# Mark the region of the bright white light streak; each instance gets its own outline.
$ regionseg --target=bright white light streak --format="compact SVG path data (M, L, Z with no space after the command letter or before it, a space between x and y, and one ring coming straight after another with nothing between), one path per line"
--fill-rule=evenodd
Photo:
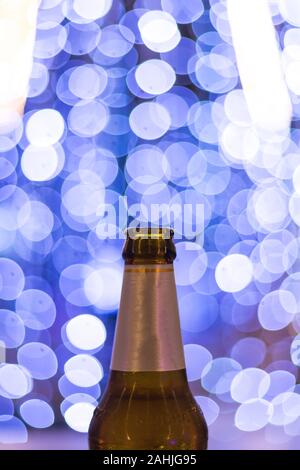
M33 58L33 52L36 29L36 20L40 0L0 0L0 108L5 109L14 110L22 114L27 94L27 89L31 73Z
M270 10L267 0L227 0L228 16L232 33L233 44L235 49L240 77L251 118L256 128L262 132L262 136L277 133L285 133L289 130L292 112L292 107L281 64L280 57Z

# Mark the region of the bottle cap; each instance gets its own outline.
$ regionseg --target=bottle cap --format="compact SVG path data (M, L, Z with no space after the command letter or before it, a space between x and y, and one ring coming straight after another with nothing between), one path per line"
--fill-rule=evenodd
M140 227L135 228L131 227L127 229L127 238L124 247L122 256L128 264L144 261L146 263L172 263L176 256L176 250L172 239L174 234L173 230L169 228L159 227L156 228Z

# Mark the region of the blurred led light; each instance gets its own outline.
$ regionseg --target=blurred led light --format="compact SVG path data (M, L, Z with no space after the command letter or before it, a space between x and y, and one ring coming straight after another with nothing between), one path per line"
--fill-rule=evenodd
M103 370L102 366L98 360L92 356L85 354L81 354L74 356L67 361L64 366L64 371L66 376L69 381L75 385L82 387L90 387L95 385L99 383L103 377Z
M113 183L116 178L118 174L118 164L115 155L110 151L104 148L98 147L94 147L83 154L83 158L80 159L79 166L80 169L93 171L97 174L101 175L101 181L106 187Z
M87 278L94 272L92 268L88 265L84 264L71 264L63 270L60 276L59 283L60 290L67 301L75 305L80 307L87 306L91 304L90 300L86 296L84 290L84 286ZM100 283L97 287L98 291L102 292Z
M0 394L4 397L12 399L17 399L22 397L28 394L32 389L32 381L28 371L23 367L16 364L4 364L6 363L0 365Z
M100 40L97 46L101 53L109 57L122 57L128 53L132 48L135 41L135 37L133 33L130 29L123 25L109 25L102 29L101 36Z
M99 384L97 384L91 387L82 387L75 385L69 381L65 375L64 375L59 379L58 384L58 386L60 394L64 397L69 397L69 395L77 394L82 392L84 390L85 394L87 394L95 399L98 399L101 393L100 387Z
M205 253L207 261L206 269L199 281L195 282L193 286L196 292L198 292L207 296L216 294L220 292L220 289L216 281L215 274L216 267L221 259L222 255L215 251L209 251ZM202 265L198 262L199 263L195 264L196 272L197 274L197 268Z
M23 123L18 113L10 107L1 107L1 101L0 102L0 151L5 152L13 149L19 142L22 136L23 130ZM1 94L0 98L1 99Z
M163 60L155 59L151 59L140 64L137 68L135 72L135 76L137 83L143 91L147 93L157 95L162 94L170 90L174 84L176 79L175 73L173 69L168 63Z
M169 180L179 186L185 187L188 186L189 178L188 179L189 174L193 173L194 177L198 178L197 182L203 180L205 176L207 167L206 159L204 155L195 144L188 142L174 142L165 149L165 156L169 166L168 176ZM196 176L195 171L195 166L198 171ZM196 164L192 162L197 162Z
M140 185L147 185L157 183L165 177L168 171L168 162L163 152L158 146L150 145L143 145L141 146L137 146L128 156L126 162L126 171L129 176L134 179L134 183Z
M223 163L212 157L217 153L211 149L204 152L200 151L192 156L188 164L187 173L190 183L199 193L211 196L223 193L230 184L231 176L230 168ZM204 172L204 166L206 167Z
M215 274L217 283L220 288L221 289L226 292L237 292L243 289L251 282L253 274L253 268L252 264L250 260L247 256L239 254L232 254L223 258L217 265Z
M196 293L189 293L181 297L179 301L180 321L181 327L183 330L195 333L207 330L217 320L219 309L218 302L213 297L209 297Z
M82 100L75 105L71 110L68 116L68 124L71 131L75 134L81 137L90 137L94 136L98 134L104 129L107 124L109 115L107 107L100 101Z
M171 50L176 47L180 40L180 33L178 29L177 24L173 16L164 11L158 10L152 10L144 13L138 20L138 27L144 44L151 50L155 52L166 52Z
M190 59L188 66L188 70L190 75L194 76L193 82L200 88L208 91L212 93L220 94L225 93L235 88L238 82L238 73L232 60L224 55L213 53L202 55L194 63L194 58Z
M17 356L19 364L27 369L33 378L40 380L44 380L48 379L52 377L56 374L58 366L58 362L55 354L51 348L44 343L36 342L32 342L24 345L18 350Z
M265 269L274 274L281 273L290 268L294 261L295 261L292 256L292 250L290 251L288 256L287 247L295 240L291 234L287 231L282 230L281 232L268 235L260 244L259 247L260 260Z
M38 96L43 93L47 86L49 82L49 73L47 67L43 64L39 62L34 62L33 64L29 82L28 92L27 93L27 97L32 98Z
M169 129L171 125L171 118L167 110L161 104L153 102L144 102L136 106L130 114L129 119L129 123L132 130L137 136L143 139L148 140L154 140L159 138L163 136Z
M266 0L250 0L242 2L235 0L228 0L227 9L238 66L245 97L251 118L255 126L265 132L277 132L286 131L290 125L292 109L287 87L284 81L274 27L272 23L270 8Z
M51 0L48 3L47 0L41 0L39 7L38 16L38 24L42 23L46 21L51 21L62 22L64 18L64 15L62 11L62 1L60 0L52 0L53 2L51 5Z
M82 314L77 316L73 318L67 323L66 330L66 334L68 338L72 345L79 349L84 350L92 350L98 348L104 344L106 337L106 330L104 325L102 321L96 317L92 315L86 314Z
M258 431L266 426L272 416L273 410L272 404L267 401L263 399L252 399L240 405L237 410L235 414L235 424L240 431L251 432Z
M230 122L224 129L221 136L221 144L222 148L225 152L226 156L232 161L237 163L250 162L254 159L258 152L260 143L257 135L252 127L238 126Z
M211 8L209 12L209 17L212 25L217 31L223 40L231 44L232 42L230 26L228 19L227 7L226 2L222 0L220 1L214 2L214 0L210 0Z
M80 16L87 19L91 20L95 20L95 19L104 17L108 13L111 8L112 4L112 0L74 0L74 4L73 7L75 12Z
M18 187L13 184L8 184L0 188L0 227L5 230L12 232L19 228L25 223L27 218L30 214L28 212L24 214L23 208L29 200L27 194L22 189ZM22 218L20 214L22 210Z
M105 197L105 191L104 193L102 182L100 183L100 187L92 182L88 185L86 181L82 183L76 184L67 191L65 193L63 197L63 203L66 208L71 216L78 219L88 217L97 218L101 215L101 209L104 209Z
M175 19L178 23L183 24L191 23L198 19L204 12L204 8L202 0L190 0L187 4L183 4L180 0L162 0L161 4L163 10L169 12Z
M249 127L251 126L251 117L250 117L247 104L243 90L237 89L228 93L225 98L224 103L224 110L229 120L234 124L238 126L242 126Z
M298 272L294 272L288 276L284 279L281 285L281 290L286 291L291 295L280 298L281 302L288 312L293 313L297 313L299 309L300 301L299 291L300 273Z
M0 298L3 300L13 300L17 298L21 293L24 288L25 283L25 279L24 274L19 264L12 260L7 258L2 257L0 260L0 270L2 281L0 288Z
M284 43L283 58L284 59L286 54L288 57L288 61L289 63L289 59L293 59L297 60L299 57L299 29L297 28L290 28L285 30L284 34L283 43Z
M175 276L177 285L182 286L186 286L196 282L199 281L205 272L207 267L207 258L206 254L200 245L190 242L180 242L176 244L176 248L177 256L174 262Z
M255 228L260 228L272 232L285 228L289 220L288 205L289 204L287 195L278 185L267 187L267 184L264 188L258 189L254 192L252 197L248 204L247 213L250 223L252 223Z
M272 416L270 419L270 423L277 426L290 424L296 420L300 415L300 396L298 393L290 392L284 392L277 395L271 402L273 406L274 411Z
M300 366L300 334L299 334L293 339L290 350L292 362L297 366Z
M24 324L21 317L12 311L4 309L0 309L0 343L2 342L5 346L5 348L16 348L20 346L23 342L25 337L25 329Z
M210 222L212 215L212 208L207 197L202 195L201 192L194 189L185 189L187 190L177 192L173 197L171 201L171 205L175 204L175 208L180 208L177 220L174 220L174 226L176 231L180 234L184 235L188 240L192 240L196 238L196 242L200 245L203 245L204 229ZM198 268L194 266L190 268L194 275L191 274L191 282L196 282L194 277ZM176 223L182 223L182 227ZM196 260L193 264L197 264Z
M171 129L176 129L182 127L186 122L187 117L189 108L188 104L178 93L178 95L172 92L173 88L169 93L165 93L156 97L156 102L162 105L166 109L170 116L171 120Z
M69 86L69 90L76 96L81 99L86 100L91 100L102 94L106 88L108 83L108 76L106 71L101 67L97 65L93 64L85 64L87 65L82 65L73 69L70 75L68 84Z
M198 380L201 378L203 370L209 364L212 359L211 353L204 347L200 345L196 344L185 344L184 347L184 351L188 380L191 382Z
M232 359L224 357L214 359L206 365L202 373L201 383L204 389L211 393L215 394L220 395L224 394L230 391L231 385L234 378L241 370L241 365L236 361Z
M241 235L250 235L254 233L254 228L250 224L248 219L247 214L248 201L252 193L249 189L245 189L235 193L234 195L230 195L230 199L225 210L229 224Z
M234 231L230 225L220 223L216 225L211 227L214 233L213 237L215 245L218 251L222 253L227 254L234 245L239 242L239 234L235 231Z
M42 400L38 399L32 399L24 402L20 407L20 414L23 420L29 425L34 428L42 429L50 427L54 422L54 413L50 405L46 402Z
M143 42L138 26L138 21L141 16L147 11L144 7L142 8L138 8L135 4L135 8L126 12L122 17L120 21L120 24L124 25L131 30L135 37L135 43L138 44L143 44Z
M113 263L121 260L121 252L123 244L123 239L113 239L106 236L102 236L99 231L95 232L91 231L90 232L87 239L88 250L92 257L99 262L109 263ZM114 233L118 234L119 232L115 226L116 232Z
M299 436L300 430L299 425L300 427L300 418L297 418L294 422L290 423L289 424L284 426L284 431L286 436L290 436L294 437Z
M193 136L199 140L205 142L209 144L217 144L219 139L219 133L216 121L214 117L214 113L218 113L219 104L215 102L203 102L201 103L196 103L190 108L188 116L188 123L189 129ZM225 164L223 160L223 166Z
M109 118L108 124L105 129L105 132L108 134L118 136L126 134L130 131L128 118L126 115L114 113L110 115L110 120Z
M94 305L101 310L106 311L112 311L116 310L119 303L121 293L123 273L121 268L118 265L114 267L106 267L104 266L98 269L93 270L86 278L84 284L84 290L87 298L89 299L90 303Z
M11 246L13 245L15 238L15 232L6 230L1 227L0 228L0 252L3 252ZM2 280L1 282L0 284L2 284Z
M200 407L204 415L206 423L209 426L214 423L217 419L220 413L220 408L219 406L215 401L208 397L202 396L195 396L194 398L195 398L197 403Z
M300 27L300 9L297 0L279 0L278 2L279 10L283 18L289 23L296 26Z
M295 376L291 372L284 370L275 370L269 373L270 381L270 386L265 397L267 399L272 399L281 393L288 392L293 392L295 387L296 381Z
M69 407L66 411L64 415L65 420L68 426L77 432L86 433L88 432L89 427L96 405L91 403L85 402L78 402Z
M247 337L241 339L234 344L231 350L231 357L241 364L244 368L251 367L255 367L261 365L265 358L267 350L266 344L261 339L254 337ZM251 351L251 354L248 353Z
M62 398L61 411L71 429L86 433L101 391L99 384L104 372L95 357L106 339L106 327L98 316L117 312L123 277L122 249L127 213L130 219L174 226L177 252L175 267L181 325L188 378L198 395L203 387L207 396L195 396L208 422L213 446L245 448L259 438L259 447L293 448L300 433L299 390L297 380L300 295L300 243L297 237L300 186L299 167L300 111L298 70L300 55L296 0L278 0L245 2L244 12L237 20L242 24L239 44L230 28L225 0L200 1L136 0L133 9L127 11L122 2L107 0L41 0L36 23L37 2L14 0L3 5L10 17L1 16L2 44L11 43L0 52L1 74L0 111L0 295L3 305L0 314L0 338L12 360L16 355L21 365L0 363L0 436L12 442L28 438L24 424L15 420L15 438L9 423L14 411L13 399L22 399L16 409L29 425L37 428L53 424L56 383ZM234 280L222 274L221 279L227 290L217 281L218 266L233 254L248 258L248 271L242 262L232 270ZM35 48L23 31L26 23L33 40L37 23ZM20 116L26 93L29 99L23 121ZM148 213L153 204L162 204L161 213ZM110 219L109 209L113 207L121 221ZM195 210L201 206L201 223L196 222ZM294 127L289 133L291 101ZM219 346L213 346L213 336L219 332ZM19 54L10 54L17 49L19 40L24 42ZM174 203L179 209L167 216ZM251 280L244 286L247 275L252 271ZM32 9L27 22L29 3ZM244 37L251 38L245 47Z
M138 203L130 210L137 219L146 222L148 218L148 220L157 225L161 220L168 220L168 209L170 205L171 201L171 190L165 182L160 182L158 183L146 186L142 194L140 204Z
M49 236L53 228L54 224L54 218L52 213L50 209L43 203L39 201L31 201L24 205L21 211L25 211L25 215L28 211L30 214L26 219L26 221L19 230L26 239L34 242L38 242L44 239ZM26 206L29 205L30 209Z
M42 290L36 289L25 289L16 300L16 311L24 323L26 327L35 330L44 330L50 328L54 323L56 316L56 307L53 300L47 293Z
M54 57L65 47L67 39L67 33L66 28L62 25L53 21L48 21L38 25L36 36L35 44L33 54L36 59L49 59Z
M15 168L13 164L7 159L3 156L0 161L0 179L3 180L14 174Z
M300 194L299 194L296 192L292 194L289 200L289 213L292 219L298 227L299 225L300 227L300 218L299 214L300 202Z
M299 194L300 192L300 166L297 166L293 174L293 185L296 192L297 193Z
M195 55L196 51L196 45L195 41L191 39L183 36L177 46L173 49L167 52L161 54L161 58L167 62L175 71L179 75L186 75L188 72L188 64L189 60Z
M270 385L270 378L268 373L261 369L253 368L246 368L239 372L234 378L231 384L231 395L233 399L237 402L242 403L248 402L250 400L262 398L264 397L268 390Z
M14 413L14 404L12 400L11 399L0 396L0 416L3 415L8 415L12 416Z
M63 117L59 112L53 109L44 109L36 112L32 114L29 118L27 122L26 129L26 135L30 143L35 146L40 147L45 147L50 146L58 142L63 135L65 126Z
M83 55L89 53L95 49L101 37L101 32L100 28L96 22L90 22L87 24L77 24L73 22L68 22L64 28L65 32L66 38L65 42L63 46L64 50L70 54L75 55Z
M87 260L87 252L86 254L87 246L86 241L82 237L73 235L69 235L59 239L54 246L52 250L52 260L56 270L60 273L67 267L72 264L84 262Z
M261 301L258 308L258 318L263 328L272 331L276 331L286 327L293 319L297 311L297 304L293 295L291 292L283 289L275 290L266 294Z
M56 146L40 147L30 145L24 150L21 161L21 167L24 174L29 180L38 182L47 181L57 176L62 169L66 158L62 149Z
M0 416L0 444L6 444L10 445L18 443L26 443L28 439L28 435L26 427L24 423L18 418L14 416L4 414Z

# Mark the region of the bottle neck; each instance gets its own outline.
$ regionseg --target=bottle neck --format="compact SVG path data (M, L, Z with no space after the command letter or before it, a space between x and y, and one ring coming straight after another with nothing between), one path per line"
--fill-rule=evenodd
M117 322L111 366L112 371L144 372L159 371L173 371L185 369L184 359L180 327L173 264L169 262L161 262L157 261L144 263L144 259L140 258L134 262L126 263L125 266L120 306Z

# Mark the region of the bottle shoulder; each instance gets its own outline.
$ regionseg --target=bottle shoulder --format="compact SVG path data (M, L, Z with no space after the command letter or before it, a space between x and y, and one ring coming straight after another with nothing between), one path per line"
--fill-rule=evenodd
M205 449L207 445L207 425L201 411L188 388L183 387L156 390L134 389L129 390L124 388L123 393L115 393L108 388L94 414L90 429L90 444L92 448L115 449Z

